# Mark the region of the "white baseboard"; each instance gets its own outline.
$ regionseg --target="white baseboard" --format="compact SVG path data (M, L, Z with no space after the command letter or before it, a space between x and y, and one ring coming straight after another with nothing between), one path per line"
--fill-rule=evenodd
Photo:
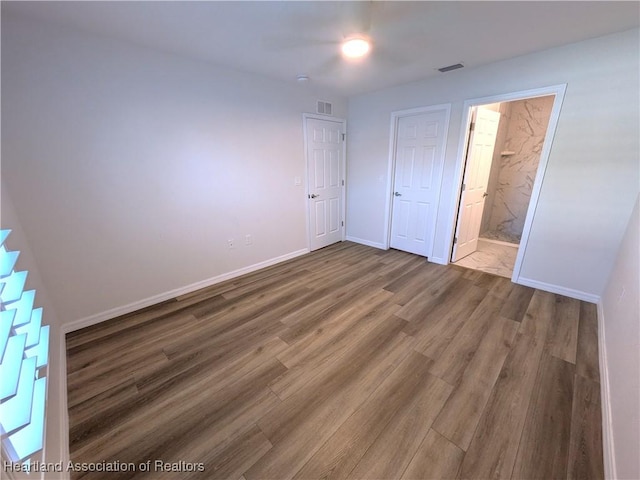
M59 345L59 380L61 385L60 390L60 411L59 413L61 421L61 440L59 458L66 466L70 460L69 445L69 421L68 412L67 389L67 376L66 353L66 342L65 333L61 328L58 339ZM70 477L70 473L64 469L60 474L60 480L68 480Z
M429 262L438 264L443 265L448 265L449 263L446 258L432 256L427 259Z
M296 251L223 274L179 288L122 306L118 307L70 322L62 326L63 335L101 322L107 320L139 310L158 303L205 288L224 281L268 267L305 254L310 250L306 248Z
M602 301L598 301L597 306L598 330L599 364L600 374L601 400L602 428L604 471L605 479L610 479L612 480L617 478L614 453L614 440L613 436L611 403L606 345L605 339L606 335L604 325L604 314Z
M600 296L593 294L560 286L526 278L519 277L515 283L553 293L584 301L597 304L600 300Z
M145 307L225 281L296 257L310 252L307 248L297 251L227 273L199 282L136 302L81 319L62 326L58 339L60 356L59 369L59 379L62 384L61 389L60 410L58 414L62 424L59 458L65 466L70 459L69 450L69 425L67 405L67 387L66 380L67 376L66 355L66 333L99 323L106 320L138 310ZM68 480L69 472L65 471L60 474L60 480Z
M598 344L601 397L602 432L604 470L605 478L613 480L617 478L614 453L614 442L612 426L612 421L609 380L606 344L605 340L606 336L604 324L604 315L601 297L599 296L563 287L520 277L517 283L534 288L597 304L598 334Z
M347 236L346 239L348 241L380 249L385 250L387 250L387 248L384 244L363 239L355 237L349 236Z

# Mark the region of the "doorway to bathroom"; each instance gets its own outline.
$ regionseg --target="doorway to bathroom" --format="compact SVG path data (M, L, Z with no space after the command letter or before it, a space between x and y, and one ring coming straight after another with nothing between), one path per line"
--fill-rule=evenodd
M560 106L557 94L553 93L469 105L469 120L465 143L464 167L462 171L455 230L452 244L450 260L453 264L517 280L540 187Z

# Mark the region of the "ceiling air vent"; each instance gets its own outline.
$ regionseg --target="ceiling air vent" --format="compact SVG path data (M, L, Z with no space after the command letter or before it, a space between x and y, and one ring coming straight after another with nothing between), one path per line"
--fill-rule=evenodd
M440 68L437 70L443 73L458 69L462 68L465 66L463 64L459 63L457 64L456 64Z
M318 101L317 102L317 113L319 114L332 115L332 104L328 102Z

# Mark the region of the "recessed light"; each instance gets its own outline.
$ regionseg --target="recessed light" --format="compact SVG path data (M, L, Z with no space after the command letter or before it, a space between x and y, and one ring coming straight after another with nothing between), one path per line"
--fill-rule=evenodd
M307 75L301 74L299 76L298 74L296 78L299 83L305 83L309 81L309 77Z
M370 48L370 43L366 39L359 37L355 37L346 40L342 45L342 52L345 57L352 58L360 58L364 56L369 52Z

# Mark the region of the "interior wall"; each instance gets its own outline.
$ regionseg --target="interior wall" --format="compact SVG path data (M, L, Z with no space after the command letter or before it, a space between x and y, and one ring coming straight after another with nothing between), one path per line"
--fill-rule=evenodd
M349 98L349 118L347 214L347 233L350 238L358 238L382 246L385 238L385 206L390 194L387 177L390 115L392 111L451 102L451 117L437 225L433 260L446 263L453 233L449 226L454 216L458 185L456 169L464 100L567 83L567 87L558 125L522 265L521 278L581 296L598 297L603 291L638 190L639 122L638 114L639 52L638 29L623 32L523 56L468 70L460 70L422 81Z
M615 478L628 479L640 479L640 461L638 455L640 448L640 412L638 408L640 404L640 219L640 196L636 203L620 247L616 262L602 298L601 306L600 335L604 338L607 364L610 409L612 417L612 428L614 449Z
M289 84L210 65L137 46L7 15L2 16L2 178L8 189L62 324L67 324L269 260L303 252L307 245L305 181L296 187L294 177L305 178L302 112L314 112L317 98L333 102L335 116L346 117L346 100L307 86ZM252 245L244 245L245 234L253 237ZM235 249L228 249L227 241L235 238Z

